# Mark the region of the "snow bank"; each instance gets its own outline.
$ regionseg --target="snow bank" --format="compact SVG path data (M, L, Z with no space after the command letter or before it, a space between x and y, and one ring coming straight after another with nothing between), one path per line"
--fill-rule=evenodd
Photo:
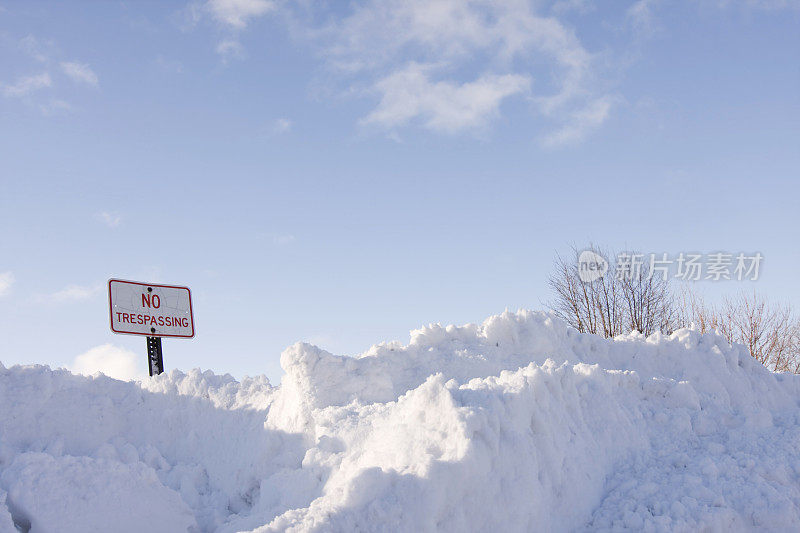
M356 358L335 356L309 344L296 344L282 353L283 382L275 388L262 376L241 381L196 370L186 374L175 371L140 383L116 381L101 375L89 378L43 367L0 367L0 532L13 521L21 530L40 531L257 531L509 531L754 529L797 530L800 524L800 378L768 372L738 346L730 347L721 337L682 330L669 337L629 335L610 340L580 334L545 314L524 311L493 316L480 325L426 327L412 333L410 344L382 343Z

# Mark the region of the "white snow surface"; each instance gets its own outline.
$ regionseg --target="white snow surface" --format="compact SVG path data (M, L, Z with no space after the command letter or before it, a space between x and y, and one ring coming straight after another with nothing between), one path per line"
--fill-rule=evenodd
M42 366L0 367L0 532L176 531L665 531L800 531L800 376L769 373L740 346L731 346L720 336L683 329L670 336L633 334L610 340L579 333L547 314L523 311L490 317L480 325L430 326L413 332L408 346L395 342L376 345L358 357L336 356L309 344L297 343L282 353L283 382L274 388L264 376L241 380L197 370L185 374L176 370L141 382L118 381L99 374L87 377Z

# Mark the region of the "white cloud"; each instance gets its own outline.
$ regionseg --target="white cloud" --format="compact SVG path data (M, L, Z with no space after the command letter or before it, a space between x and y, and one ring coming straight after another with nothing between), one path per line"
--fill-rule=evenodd
M82 83L96 87L98 84L98 77L88 64L75 62L61 62L60 65L63 72L76 83Z
M454 133L480 128L499 115L500 103L514 95L526 93L532 106L532 120L538 120L544 130L556 129L543 135L552 146L574 143L601 126L613 110L603 71L618 72L631 58L636 38L652 34L657 28L657 7L663 0L631 0L621 5L626 14L622 26L632 29L633 42L624 43L621 47L597 41L609 28L600 16L581 23L581 32L591 23L598 27L585 29L594 38L597 54L586 48L576 32L573 15L598 9L591 0L354 0L350 2L281 2L277 0L198 0L187 9L195 23L200 17L212 17L226 32L216 48L223 60L244 55L239 34L256 18L275 12L285 17L292 32L313 43L335 80L343 85L332 91L375 99L375 107L364 114L360 123L384 126L392 136L397 128L418 124L435 132ZM770 9L799 7L800 0L707 0L722 6L734 4Z
M583 14L593 11L597 7L589 0L558 0L553 5L552 10L556 13L563 13L573 11Z
M244 55L244 50L240 42L235 39L226 39L220 42L219 42L216 48L216 52L226 61L232 58L242 58Z
M59 99L51 99L49 102L38 105L42 113L47 116L53 115L62 112L69 112L73 110L73 106L67 102L63 100Z
M594 59L572 30L554 16L536 13L538 3L521 0L368 0L357 5L349 15L319 32L329 66L342 76L368 80L368 92L380 95L379 105L362 122L401 126L420 116L424 127L440 132L453 133L480 127L497 114L500 102L511 95L529 91L533 79L537 80L536 91L530 96L540 115L559 122L598 97L593 86Z
M103 287L102 285L85 286L71 284L60 290L50 294L40 299L56 303L60 303L72 301L81 301L89 299L102 291Z
M109 344L104 344L95 347L76 357L70 370L76 373L91 375L100 372L110 377L122 380L140 379L145 376L146 358L144 354L138 355L127 349Z
M234 29L240 30L246 27L250 19L264 15L275 8L274 2L267 0L209 0L205 5L206 8L217 21Z
M10 85L4 84L1 85L4 96L9 97L24 97L38 90L52 86L52 81L48 72L43 73L31 76L19 78L15 83Z
M660 0L637 0L626 10L626 18L635 33L640 36L651 36L655 31L655 26L653 10L655 6Z
M295 241L295 235L277 235L273 238L273 242L277 245L286 245L291 243Z
M155 59L155 63L158 67L167 72L175 73L180 74L184 72L184 67L180 62L165 58L163 55L159 54Z
M207 0L203 2L191 2L183 12L187 22L186 27L193 27L204 18L209 17L226 30L227 35L219 41L215 49L224 62L233 59L241 59L244 55L244 48L238 38L238 34L245 29L251 20L265 15L276 8L276 2L272 0Z
M115 228L119 226L122 221L122 217L120 214L111 212L104 211L96 214L96 218L104 224L110 228Z
M531 119L541 122L543 129L560 128L553 136L578 140L602 123L600 112L588 118L590 108L608 97L599 76L599 56L587 50L565 17L576 11L584 12L593 8L586 0L565 0L541 3L531 0L358 0L344 5L314 2L283 3L272 0L209 0L189 6L192 14L210 16L228 31L216 47L223 60L244 54L239 35L253 19L278 10L289 20L292 31L313 43L331 73L344 86L337 89L346 94L376 99L375 106L362 117L359 123L379 126L395 136L398 128L418 125L436 132L452 134L484 128L499 115L503 101L516 95L526 95L531 105ZM633 24L644 23L652 0L639 0L641 6L630 15ZM575 125L582 121L587 127Z
M375 87L382 95L379 105L362 122L366 124L377 124L390 128L401 126L416 118L420 118L427 129L449 133L482 127L496 114L503 99L511 95L527 91L530 84L529 78L519 75L486 75L474 81L460 84L450 81L431 81L429 75L430 68L413 63L377 82Z
M614 102L614 99L610 97L603 97L591 102L584 108L577 110L571 114L565 124L557 130L545 136L542 140L542 145L548 148L556 148L581 141L591 132L599 127L608 117Z
M272 133L278 135L290 131L292 125L292 121L286 118L278 118L273 122L272 127Z
M19 46L21 50L37 61L43 63L48 61L49 55L44 49L53 47L49 44L42 45L33 35L29 35L19 40Z
M7 295L10 291L11 286L15 283L15 277L11 271L8 271L0 273L0 297Z
M586 54L575 36L555 18L535 14L532 2L516 0L370 0L354 10L352 14L335 27L332 35L334 40L330 55L339 59L341 65L365 66L395 61L398 55L414 54L419 62L455 61L470 60L477 54L488 54L484 62L528 57L537 52L545 52L557 57L559 61L574 63L576 56L585 59Z

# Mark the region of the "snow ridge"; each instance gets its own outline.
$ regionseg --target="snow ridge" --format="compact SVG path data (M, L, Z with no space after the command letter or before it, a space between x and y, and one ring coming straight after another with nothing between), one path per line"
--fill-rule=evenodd
M0 368L0 532L15 523L18 529L37 531L355 531L508 531L793 529L800 527L800 378L768 372L740 346L730 346L719 336L683 329L670 336L632 334L609 340L579 333L547 314L522 311L490 317L480 325L430 326L413 332L409 344L379 343L358 357L339 357L302 342L285 350L280 361L286 373L280 386L273 388L265 377L235 379L197 370L184 374L176 370L141 383L116 381L101 375L88 378L41 366Z

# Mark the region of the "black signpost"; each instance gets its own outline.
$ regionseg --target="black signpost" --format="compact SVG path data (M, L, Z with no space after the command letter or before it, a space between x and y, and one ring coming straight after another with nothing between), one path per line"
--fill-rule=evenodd
M161 374L164 370L161 337L147 337L147 348L149 372L150 376Z

